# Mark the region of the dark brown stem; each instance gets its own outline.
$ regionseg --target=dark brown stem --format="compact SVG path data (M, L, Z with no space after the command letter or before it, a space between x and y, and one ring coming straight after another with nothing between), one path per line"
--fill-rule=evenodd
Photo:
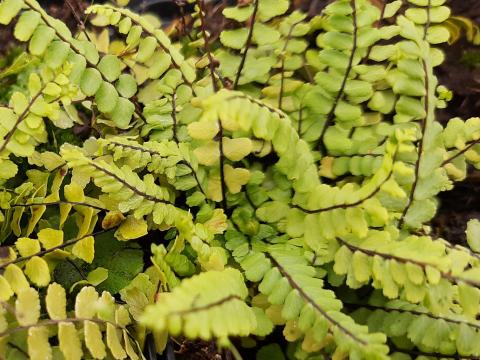
M378 27L381 27L383 21L385 16L386 5L387 5L383 0L382 2L382 6L380 18L378 22ZM370 55L375 44L373 44L368 47L367 52L364 59L363 59L362 63L364 63L364 64L368 62Z
M238 85L246 60L249 49L251 47L255 23L258 10L259 2L259 0L255 0L254 4L254 8L252 16L250 20L249 30L246 42L245 49L242 54L241 60L237 71L236 76L233 87L233 89L236 89Z
M278 104L278 108L281 110L282 110L283 102L284 91L285 73L284 69L285 63L285 59L282 59L282 64L280 70L281 74L280 91Z
M331 126L335 116L335 111L344 93L347 84L348 78L350 74L353 67L353 63L357 49L358 28L357 23L357 19L356 0L350 0L350 4L352 8L353 35L353 43L347 67L339 90L336 96L331 109L328 114L326 118L324 126L318 140L318 146L322 154L326 156L327 152L324 142L324 137L329 127Z
M227 208L227 203L226 194L227 192L225 178L225 173L224 168L225 162L225 158L223 146L223 128L220 120L218 120L219 130L220 128L219 135L219 141L220 163L220 179L221 183L222 201L222 206L224 210L225 212Z
M428 31L429 28L431 23L431 0L428 0L428 3L426 8L427 16L427 21L424 28L424 35L423 40L425 40L427 39Z
M282 58L281 69L280 67L281 79L280 90L278 107L281 111L282 109L282 105L284 93L285 71L285 58L286 54L285 53L292 36L293 31L297 25L303 22L303 20L299 21L298 21L291 26L288 33L286 40L281 53Z
M178 6L180 11L181 21L183 29L182 28L181 34L182 36L185 35L189 38L189 40L193 42L194 40L191 35L189 31L187 31L186 15L184 2L176 5Z
M173 139L178 145L179 141L177 133L177 123L176 104L176 93L178 86L174 91L172 95L172 110L171 114L173 123L172 127L173 135Z
M96 64L95 64L91 62L86 58L82 55L82 51L74 44L68 41L62 34L58 32L55 28L50 22L50 20L46 17L33 6L31 5L27 2L24 3L32 10L40 14L41 17L45 24L54 30L57 37L69 45L72 50L79 55L80 55L85 58L87 63L89 67L96 68ZM108 82L109 81L104 78L104 75L100 72L101 75L103 80Z
M480 253L474 251L469 248L458 245L454 245L449 242L445 240L441 239L444 245L448 248L452 250L456 250L465 252L469 254L471 256L476 258L480 260Z
M366 249L360 247L349 243L342 239L337 237L337 241L341 244L347 247L350 251L355 252L360 252L371 257L377 256L383 259L388 260L392 260L402 264L413 264L421 267L425 272L427 267L435 268L439 272L441 277L453 283L458 284L464 283L469 285L473 287L480 288L480 282L476 281L455 276L445 272L441 271L433 264L412 259L409 259L390 254L379 252L374 250Z
M281 118L287 118L287 117L284 112L280 111L280 110L270 106L257 99L256 99L244 94L240 94L242 95L235 95L228 98L223 101L227 101L237 99L246 99L255 104L268 110L268 111L277 115Z
M92 161L90 165L96 169L113 178L134 193L146 199L146 200L158 203L172 204L171 202L161 199L151 195L149 195L141 191L114 173L98 165Z
M392 177L393 171L388 176L374 191L364 198L352 203L345 204L333 205L328 207L316 209L306 209L298 205L292 205L292 208L296 208L306 213L310 214L314 214L333 210L338 209L345 209L357 206L368 200L374 196L380 191L382 186Z
M3 143L0 146L0 153L4 150L14 134L18 127L27 116L29 113L32 106L38 98L42 93L44 89L44 86L38 93L34 95L25 109L20 115L14 125L12 129L5 135Z
M318 305L318 304L313 298L309 296L301 286L297 284L293 278L286 270L271 254L267 253L267 257L272 261L284 278L286 278L291 287L295 289L305 301L309 304L325 318L331 325L336 327L343 333L349 337L356 342L364 346L369 345L366 341L358 337L328 314L328 312Z
M135 96L130 99L134 105L135 107L135 112L138 117L145 123L147 123L147 121L144 115L143 116L142 108L139 102Z
M199 13L201 24L201 31L204 42L205 50L209 61L209 65L211 76L213 89L215 93L219 90L215 75L215 62L213 56L211 52L209 40L207 34L205 19L204 14L205 9L203 0L196 0L197 5L199 8Z
M78 26L82 32L90 42L93 42L93 40L88 33L87 33L85 24L78 14L71 2L71 0L66 0L65 2L70 9L76 21Z
M213 308L224 304L233 300L243 300L237 295L230 295L226 297L217 301L202 306L194 307L185 310L177 311L170 313L169 316L181 316L189 314L208 310Z
M72 259L68 258L66 260L77 272L83 280L87 280L87 277L79 267Z
M471 142L463 149L456 154L447 159L442 163L442 167L451 162L457 158L464 154L476 145L480 143L480 139L478 139L476 140Z
M42 206L46 206L59 205L68 204L76 206L83 206L92 208L101 211L108 211L107 209L94 205L83 202L65 201L56 201L54 202L35 203L27 204L12 204L11 207L25 207Z
M415 164L414 181L409 195L408 202L402 213L401 217L398 224L398 228L400 229L403 227L407 213L413 203L417 186L418 185L420 168L423 153L425 137L427 131L428 123L428 119L430 115L430 102L429 89L430 87L429 82L429 78L427 65L425 61L423 61L423 66L425 73L425 91L426 89L425 103L424 107L426 112L426 116L422 119L421 128L421 138L418 147L418 156L417 160Z
M150 36L154 37L157 41L158 46L170 56L173 67L180 70L180 65L173 59L175 58L171 56L169 49L165 47L162 43L160 43L154 33L153 33L148 30L140 23L134 18L132 17L127 13L120 10L119 9L109 5L104 5L105 7L115 11L120 11L122 15L128 18L132 21L132 23L141 27L143 32L149 36ZM182 78L185 83L191 87L192 83L187 80L184 75L182 71L181 70L182 76Z
M299 110L299 114L298 125L297 132L300 138L301 138L302 125L303 117L303 107L301 106Z
M150 154L150 156L157 156L164 157L159 152L137 146L126 144L124 144L113 141L114 142L111 142L112 145L133 150ZM196 181L200 191L205 195L204 189L202 188L198 175L193 167L189 162L184 159L180 162L187 166L191 170L194 177Z
M29 354L24 350L20 347L12 342L8 342L7 345L12 348L18 351L24 355L25 359L27 359L29 358Z

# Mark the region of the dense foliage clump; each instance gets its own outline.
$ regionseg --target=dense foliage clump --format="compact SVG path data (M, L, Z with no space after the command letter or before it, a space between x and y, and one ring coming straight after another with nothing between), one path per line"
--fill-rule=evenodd
M223 9L224 28L216 35L210 26L208 8L202 0L193 0L191 19L164 31L155 17L137 15L123 6L127 1L88 7L86 24L79 15L80 31L74 35L63 22L52 17L34 0L3 0L0 4L0 24L12 26L14 37L25 50L7 60L1 76L15 80L0 92L0 334L0 359L139 359L153 352L163 353L170 339L214 339L239 359L242 344L251 348L255 341L266 345L257 352L260 359L392 359L480 357L480 223L473 219L467 226L468 248L432 236L429 224L438 209L437 195L465 178L469 166L480 168L480 118L452 119L444 127L436 118L436 110L445 107L453 94L436 80L435 70L445 59L438 45L448 41L454 26L444 0L387 1L381 6L370 0L334 0L316 17L292 10L288 0L251 0ZM279 329L288 345L277 345Z

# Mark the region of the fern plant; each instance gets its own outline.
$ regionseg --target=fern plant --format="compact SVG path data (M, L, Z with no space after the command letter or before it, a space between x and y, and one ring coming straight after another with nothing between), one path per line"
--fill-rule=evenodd
M451 13L444 0L387 1L380 7L368 0L334 0L314 18L293 10L288 0L254 0L223 9L226 26L219 34L212 34L207 20L209 9L203 0L192 0L191 30L163 29L155 18L139 15L124 7L126 1L90 6L78 35L43 10L36 0L1 0L0 24L14 26L14 36L33 60L17 74L17 84L0 110L0 359L141 359L151 347L162 354L171 338L214 340L240 358L237 339L267 343L275 329L281 329L291 359L347 359L474 358L480 356L480 225L473 219L467 227L468 248L432 236L430 224L439 207L438 195L466 177L469 166L480 168L480 118L450 120L445 126L436 120L436 110L444 108L453 95L439 83L434 71L445 59L438 45L449 41L450 33L445 24ZM82 142L70 135L76 123L91 130ZM285 357L278 347L266 347L260 352L276 359Z

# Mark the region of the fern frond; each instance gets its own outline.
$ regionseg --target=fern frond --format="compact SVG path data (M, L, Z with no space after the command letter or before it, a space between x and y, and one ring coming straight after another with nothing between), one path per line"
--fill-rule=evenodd
M454 118L449 121L442 134L445 147L448 151L442 164L450 177L456 181L460 181L464 180L467 174L467 164L471 164L478 168L480 161L479 152L480 146L478 146L480 142L480 118L471 118L465 121L459 118Z
M0 263L0 270L6 270L0 277L5 279L15 293L29 285L29 281L38 287L46 287L51 281L51 273L60 260L64 260L70 256L78 258L88 263L92 263L94 256L94 237L106 231L101 231L89 233L77 238L71 239L64 241L64 233L60 230L46 228L41 230L37 233L38 239L27 238L25 237L17 239L14 246L5 247L8 251L8 256L2 259ZM13 295L10 291L6 290L6 295L7 299Z
M8 338L16 334L13 344L19 341L26 341L28 345L28 353L31 359L43 359L52 357L53 350L50 342L52 337L57 337L60 351L66 359L82 359L85 354L82 345L83 343L92 357L99 359L106 358L108 348L115 359L123 359L128 355L133 359L139 359L143 357L136 342L131 336L127 327L131 321L125 307L115 304L114 298L104 292L100 297L93 287L83 287L76 297L74 310L67 312L66 303L66 292L60 285L53 283L48 287L45 299L45 306L49 319L41 315L43 307L40 302L39 294L35 289L28 287L21 289L16 296L14 304L2 303L1 308L7 311L12 310L13 321L7 320L7 327L0 332L0 338ZM106 345L103 339L103 334L106 330ZM51 332L50 328L56 328L57 332Z
M465 38L474 45L478 45L480 42L480 29L477 24L469 18L461 16L450 16L448 20L446 20L444 25L450 33L449 45L450 44L456 43L462 36L464 32Z
M68 28L60 21L48 15L35 0L23 0L18 8L12 8L16 12L9 14L14 16L24 7L27 11L22 11L22 15L15 27L15 35L18 40L29 43L29 52L33 55L42 57L50 68L57 69L68 61L71 65L67 81L76 86L76 93L80 88L85 96L95 96L96 104L99 111L110 116L115 125L121 128L127 128L135 111L135 106L130 100L119 95L119 91L112 83L120 77L122 70L121 61L115 55L106 55L101 57L93 44L86 40L79 40L73 37ZM3 19L3 24L8 24L14 18L10 16ZM121 87L123 83L118 83L116 87Z
M189 190L196 186L200 192L204 192L198 172L199 172L198 165L189 150L189 146L185 143L177 143L173 141L161 141L163 142L149 141L141 144L133 140L120 137L98 140L99 145L109 151L112 151L115 161L122 159L124 163L133 169L147 168L151 172L157 175L165 175L169 183L174 186L177 190Z
M436 2L423 1L409 0L409 7L405 12L405 16L423 30L424 34L424 39L428 41L431 44L440 44L448 41L450 37L449 31L447 29L443 24L450 16L451 10L441 2L435 3Z
M119 226L116 236L122 240L135 239L147 234L148 226L144 219L145 215L154 227L166 230L175 227L179 232L179 244L186 240L198 254L200 263L207 268L222 268L225 262L223 252L220 248L210 246L203 241L209 239L208 233L199 234L191 216L188 212L175 206L175 195L171 188L157 185L152 174L146 175L142 180L137 173L127 166L118 167L115 163L102 158L90 159L78 148L71 146L63 146L60 152L67 164L89 181L91 179L106 195L101 197L107 208L112 211L132 214Z
M212 161L202 160L207 166L215 164L220 160L220 169L225 166L228 155L225 151L224 141L220 141L216 146L212 140L219 131L227 131L232 132L240 130L249 135L272 143L273 147L280 158L277 166L293 181L294 187L304 193L320 182L316 173L313 156L309 150L307 144L298 137L288 118L284 113L261 102L239 93L226 90L222 90L199 104L203 112L198 122L194 122L189 125L189 134L195 139L202 140L201 146L194 150L194 155L208 158L212 157ZM242 186L250 179L245 176L245 180L241 181L239 185ZM228 191L235 193L233 186L229 186ZM229 179L223 178L228 185ZM218 196L213 196L218 202ZM232 118L232 113L237 115ZM236 175L232 172L232 176Z
M196 76L195 67L184 59L183 55L172 45L170 40L166 34L160 29L155 28L147 20L127 9L123 8L117 8L110 5L93 5L88 8L85 13L98 15L94 22L103 26L111 25L118 27L119 32L127 36L125 52L129 52L132 59L149 67L147 78L154 79L158 79L170 66L180 72L184 82L190 86L195 80ZM144 77L140 79L139 83L143 83Z
M45 71L29 74L28 89L26 95L19 91L13 93L9 106L0 108L0 114L3 120L0 129L0 162L4 169L1 173L0 178L2 182L16 175L18 168L9 158L11 154L20 157L29 157L33 155L36 146L47 141L47 133L44 118L56 121L60 115L60 101L67 102L73 92L65 75L69 73L68 68L54 71Z
M383 303L360 305L360 309L353 312L352 316L366 323L372 331L380 331L391 337L404 340L404 344L412 343L424 352L441 353L458 351L460 356L478 356L479 350L475 340L478 336L479 323L455 313L437 315L430 312L421 305L416 305L399 300ZM401 341L397 341L398 346L402 349Z
M75 218L78 229L77 237L81 237L92 231L97 222L99 212L107 210L103 207L103 202L93 198L85 196L84 191L81 185L75 182L66 185L62 184L65 178L63 168L55 172L50 187L49 182L51 178L49 173L34 172L30 178L32 187L28 189L26 189L8 204L9 208L13 209L12 223L11 226L13 233L17 236L30 236L42 219L48 206L51 210L54 206L58 207L59 224L58 225L61 230L69 217ZM22 231L20 227L21 220L27 218L28 211L31 212L27 228Z
M252 310L244 301L248 294L242 275L238 270L228 268L223 271L209 271L185 280L171 292L159 294L156 304L147 307L140 321L147 326L158 331L165 330L174 335L184 334L191 338L200 338L205 340L216 338L225 345L228 344L228 336L245 336L251 333L256 327L255 315Z
M267 296L268 303L274 306L280 306L280 317L287 327L296 326L296 334L290 341L303 337L303 348L308 351L319 351L328 341L328 337L333 336L335 342L338 346L334 353L362 359L387 359L388 348L385 344L385 338L381 333L369 334L368 328L358 325L349 317L341 312L342 304L332 291L323 289L323 280L317 277L315 268L309 264L307 259L301 249L282 245L275 245L268 248L267 253L252 252L240 263L248 280L260 282L258 291Z
M347 276L347 284L354 289L368 283L372 278L374 287L383 291L384 296L391 299L401 298L413 303L424 303L429 310L435 313L444 313L454 309L458 313L468 317L475 317L478 312L477 301L480 285L477 274L477 259L469 253L456 249L446 248L442 241L435 241L427 237L418 237L412 236L399 241L389 241L387 236L377 232L372 232L365 240L359 242L353 238L347 240L338 239L340 247L336 253L335 258L334 271L338 274Z

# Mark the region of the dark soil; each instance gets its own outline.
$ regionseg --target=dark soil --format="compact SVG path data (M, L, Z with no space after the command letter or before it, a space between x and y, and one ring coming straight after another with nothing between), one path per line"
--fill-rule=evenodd
M441 83L447 86L454 94L454 98L449 104L448 108L439 112L438 117L443 122L453 117L458 116L466 119L470 117L480 116L480 46L473 46L463 39L453 45L443 47L446 54L446 61L437 71ZM438 215L432 224L434 235L444 238L454 244L465 244L465 233L466 223L473 218L480 218L480 172L472 169L465 181L456 184L453 191L445 192L440 195L441 206ZM454 15L468 17L480 25L480 2L476 0L449 0L448 2Z

